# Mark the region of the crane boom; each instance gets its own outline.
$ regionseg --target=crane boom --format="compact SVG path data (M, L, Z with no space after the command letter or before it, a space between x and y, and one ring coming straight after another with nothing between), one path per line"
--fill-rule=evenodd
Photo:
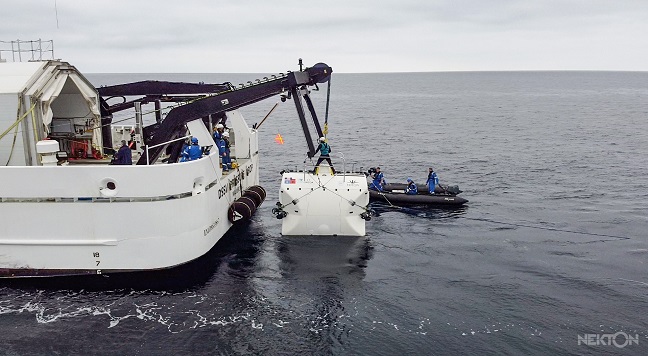
M312 67L250 82L237 88L230 83L218 84L190 83L155 81L145 81L97 88L101 98L102 123L106 124L111 122L113 113L133 107L137 103L145 104L155 101L157 109L160 102L168 102L185 103L170 110L166 116L162 119L158 109L156 123L143 127L142 138L145 146L155 146L182 136L186 131L185 123L201 118L207 121L210 115L225 119L225 112L237 109L277 95L282 95L282 100L292 97L305 135L310 157L315 154L315 147L309 128L301 98L305 100L314 122L316 131L321 135L321 129L314 109L309 96L309 87L326 82L330 79L332 68L325 64L319 63ZM154 163L165 149L165 145L149 148L148 161ZM110 105L106 101L113 97L124 97L135 96L139 98ZM177 158L181 144L172 144L170 162ZM112 142L108 125L104 125L103 139ZM136 164L147 164L144 154Z

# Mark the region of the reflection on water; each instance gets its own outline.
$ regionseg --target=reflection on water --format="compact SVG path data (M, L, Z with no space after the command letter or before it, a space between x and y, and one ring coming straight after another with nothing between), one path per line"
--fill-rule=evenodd
M284 236L277 243L277 254L280 259L279 267L284 277L299 280L306 279L311 280L316 279L323 282L335 280L340 283L362 280L367 262L371 257L372 249L367 238L363 237L335 236Z
M317 353L328 354L339 352L341 345L347 344L351 327L349 319L357 314L357 296L363 292L365 287L364 281L368 262L373 256L374 248L368 237L333 236L283 236L277 239L275 248L278 259L278 272L282 276L278 284L278 294L274 299L282 300L285 308L282 314L291 316L291 331L296 333L298 344L308 343L312 347L302 350L308 353L313 352L316 344ZM301 346L291 350L301 350Z

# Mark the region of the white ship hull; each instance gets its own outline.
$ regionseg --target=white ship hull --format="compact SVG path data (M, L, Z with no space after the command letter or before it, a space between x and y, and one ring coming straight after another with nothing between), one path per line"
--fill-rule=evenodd
M0 228L0 277L20 276L80 274L169 268L196 259L210 250L232 225L228 219L228 208L244 189L258 184L258 154L247 160L239 160L239 169L221 177L218 154L212 154L196 161L167 165L112 167L2 167L3 184L0 188L0 215L5 223ZM107 196L103 192L108 181L114 182L117 188Z
M228 210L247 188L258 184L258 135L236 110L226 112L232 136L237 138L231 145L237 167L228 173L223 172L212 135L201 118L186 122L179 134L198 138L202 147L212 147L211 153L193 161L165 164L109 165L109 157L103 155L103 149L114 145L102 142L98 93L82 75L66 63L51 62L5 63L0 66L0 127L8 128L0 139L0 161L7 164L0 169L0 277L72 275L165 269L185 263L204 255L219 241L232 225L228 217ZM148 159L147 150L139 142L139 151L132 151ZM60 151L81 157L58 159Z

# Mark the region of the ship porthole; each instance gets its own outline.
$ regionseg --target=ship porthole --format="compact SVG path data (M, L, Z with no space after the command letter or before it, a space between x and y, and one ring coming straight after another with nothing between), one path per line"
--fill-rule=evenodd
M102 179L99 185L99 190L101 195L105 197L113 197L117 195L118 191L118 186L115 179L111 178L106 178Z

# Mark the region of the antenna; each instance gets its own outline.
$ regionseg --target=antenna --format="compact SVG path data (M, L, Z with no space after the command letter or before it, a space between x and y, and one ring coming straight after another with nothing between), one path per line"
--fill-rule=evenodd
M54 0L55 7L55 11L56 25L57 29L59 29L58 13L57 8L57 0Z

